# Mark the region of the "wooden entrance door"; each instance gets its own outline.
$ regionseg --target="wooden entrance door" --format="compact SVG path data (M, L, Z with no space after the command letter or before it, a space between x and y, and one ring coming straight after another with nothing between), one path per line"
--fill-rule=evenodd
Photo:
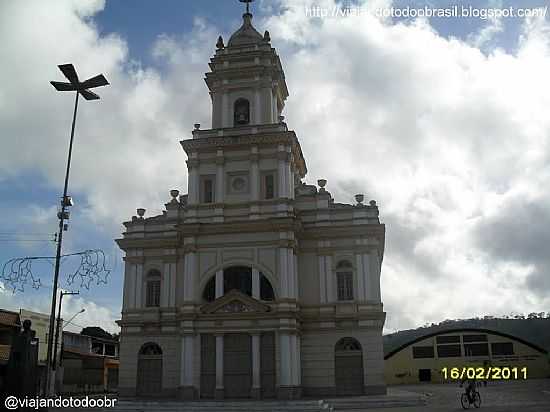
M335 351L335 375L336 393L339 395L358 395L363 394L363 362L361 346L358 341L353 338L343 338L336 344Z
M201 398L214 398L215 393L216 375L216 345L215 336L211 334L201 334L201 358L200 395Z
M149 343L142 346L138 356L137 379L137 396L159 396L162 392L162 350L156 343Z
M261 381L261 390L262 398L270 398L275 397L275 336L273 332L261 333L260 346L260 359Z
M251 344L251 336L247 334L226 334L224 337L224 396L227 398L249 398L252 385L252 367Z

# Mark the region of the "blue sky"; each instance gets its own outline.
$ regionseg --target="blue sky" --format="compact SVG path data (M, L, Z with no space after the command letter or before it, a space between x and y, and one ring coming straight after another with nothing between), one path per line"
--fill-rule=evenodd
M486 235L509 226L500 221L516 206L543 210L544 197L530 177L538 162L515 158L506 149L533 144L533 151L541 150L543 122L537 118L544 96L523 96L520 83L485 86L491 73L525 74L544 91L548 85L531 66L534 61L543 69L548 57L539 33L548 33L544 22L529 26L525 19L511 18L497 22L479 19L432 19L423 26L401 19L379 23L366 19L357 28L342 22L303 19L304 2L282 1L253 3L254 23L261 33L267 28L283 62L291 91L287 111L290 126L296 128L309 165L311 183L325 172L326 154L315 141L328 145L336 127L343 125L351 136L359 130L371 130L368 140L381 142L373 151L394 161L392 172L381 172L378 160L371 159L359 178L353 170L334 169L332 192L339 201L351 201L354 191L366 189L388 206L380 210L388 225L387 281L390 330L441 320L441 316L455 317L502 313L507 306L490 300L474 307L441 312L436 304L416 319L408 318L398 304L400 296L394 292L396 279L409 275L411 281L449 276L444 262L476 262L464 277L483 271L488 278L509 279L509 293L520 284L533 293L525 311L540 311L550 303L536 292L546 285L536 275L550 266L546 258L529 252L505 255L512 247ZM113 239L122 232L121 221L130 218L136 207L145 206L151 214L160 212L171 188L186 189L185 155L176 142L187 137L193 122L209 123L209 100L202 78L219 33L226 39L240 24L243 5L235 0L181 1L86 1L78 3L67 1L32 6L13 1L0 4L0 33L10 46L0 53L0 61L17 61L13 68L0 69L10 84L0 88L0 122L7 126L1 137L5 149L0 156L0 263L19 256L54 254L54 243L48 240L56 231L55 207L61 193L73 98L49 90L48 80L63 80L55 65L72 60L84 77L103 70L113 85L98 91L104 100L98 103L81 103L76 133L74 162L69 191L75 201L63 251L67 252L103 248L111 272L109 285L96 285L68 303L66 318L85 306L98 316L84 315L74 322L97 323L112 330L120 312L123 258ZM532 127L522 128L527 140L500 139L496 153L476 138L495 139L507 130L491 117L501 118L512 96L533 101ZM27 287L24 293L1 294L0 306L48 311L52 266L47 262L35 268L44 285L38 292ZM459 222L480 215L483 221L468 220L472 229L457 255L438 256L428 245L444 240L456 245ZM325 104L336 90L353 90L347 100L358 99L351 109L331 121ZM447 164L433 164L434 135L457 153ZM395 0L394 7L446 6L473 2ZM450 87L448 94L411 84L420 72L419 79ZM444 205L463 197L481 206L475 210L463 210L461 205L447 210ZM521 166L525 181L510 176L500 167L507 162ZM518 6L516 1L475 1L477 8ZM355 129L363 104L369 109L370 126ZM433 124L449 122L447 115L462 119L454 129L436 128ZM440 54L431 60L419 46L425 40ZM543 0L524 0L521 7L548 6ZM342 69L340 73L325 62L338 57ZM481 103L478 112L470 111L466 99ZM449 113L441 113L428 127L425 122L449 105ZM406 200L403 194L412 186L420 191ZM430 93L434 103L417 112L427 102L422 93ZM353 70L363 64L361 54L369 60L361 74ZM353 1L343 5L368 7L370 2ZM43 20L46 12L50 18L37 29L30 22ZM524 112L505 112L513 118L523 119ZM306 3L311 6L330 5L330 0ZM372 61L383 62L378 69L368 70ZM386 119L401 119L379 129ZM406 136L418 132L414 145ZM417 291L414 299L425 300L423 292ZM342 56L335 56L333 47L342 48ZM313 73L306 68L313 62L318 62ZM453 72L464 66L464 72L453 77ZM450 83L442 80L450 72ZM475 140L460 141L466 135ZM410 77L412 82L398 83Z

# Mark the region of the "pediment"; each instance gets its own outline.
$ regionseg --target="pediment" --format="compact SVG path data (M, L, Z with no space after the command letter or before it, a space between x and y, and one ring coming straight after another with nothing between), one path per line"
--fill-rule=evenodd
M201 307L201 312L210 314L219 313L243 313L266 312L270 311L270 307L255 299L237 290L233 290L212 302L206 304Z

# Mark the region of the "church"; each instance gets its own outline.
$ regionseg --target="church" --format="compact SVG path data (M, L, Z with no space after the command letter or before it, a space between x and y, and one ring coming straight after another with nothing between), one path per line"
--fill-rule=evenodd
M358 193L353 204L336 203L326 187L327 180L319 179L316 185L306 184L306 160L296 133L287 126L282 112L289 93L281 61L271 43L269 32L259 33L253 26L248 6L241 26L226 43L219 37L205 79L212 102L211 129L195 124L191 137L180 142L187 156L188 194L171 189L162 215L147 217L143 208L124 225L125 231L117 243L125 253L125 262L121 327L119 388L121 397L143 396L178 399L291 399L320 396L385 394L382 334L385 317L380 290L380 276L385 244L385 225L380 223L377 201L364 202L364 196Z

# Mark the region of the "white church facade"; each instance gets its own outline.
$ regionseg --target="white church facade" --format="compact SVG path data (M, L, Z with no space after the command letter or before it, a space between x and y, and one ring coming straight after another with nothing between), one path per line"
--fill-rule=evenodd
M291 399L307 396L385 394L382 335L385 318L380 291L380 275L385 243L385 226L381 224L375 200L363 205L362 195L356 195L356 204L337 204L325 188L326 180L318 180L318 186L304 183L307 165L296 134L286 126L282 112L288 93L283 70L267 31L262 35L251 25L252 14L244 13L242 26L231 37L226 46L220 36L205 79L212 99L212 128L202 129L196 124L191 138L180 142L188 158L188 194L181 194L174 189L162 215L147 218L143 209L127 223L118 245L126 253L121 328L119 387L121 396L146 396L191 399L268 398Z

